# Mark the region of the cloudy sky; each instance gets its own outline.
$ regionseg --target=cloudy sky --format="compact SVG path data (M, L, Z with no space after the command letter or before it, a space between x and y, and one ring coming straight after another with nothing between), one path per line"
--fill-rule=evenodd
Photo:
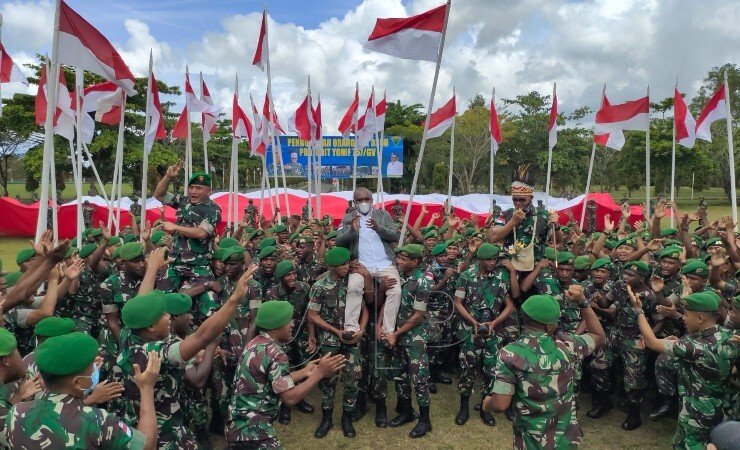
M709 69L727 62L740 63L740 7L735 0L453 0L436 104L441 105L451 94L456 84L460 107L477 92L489 96L494 84L499 97L510 97L536 90L548 95L557 81L560 110L566 112L585 104L597 108L603 83L613 104L643 95L649 83L653 100L671 96L675 79L691 99ZM377 17L404 17L438 6L442 0L273 0L266 3L270 11L270 41L275 104L283 123L305 94L307 75L311 77L312 89L321 93L326 134L333 133L352 96L355 82L359 82L363 104L372 84L378 90L387 89L389 100L427 104L435 64L402 60L362 50ZM149 50L154 50L156 76L169 84L182 85L186 64L193 74L202 71L214 99L224 106L230 105L235 73L240 77L240 98L263 98L267 77L251 64L264 2L255 0L68 0L68 4L110 39L137 76L145 75ZM20 63L30 62L35 53L50 52L54 2L15 0L0 3L4 21L2 36L6 49ZM10 95L19 87L3 85L3 97Z

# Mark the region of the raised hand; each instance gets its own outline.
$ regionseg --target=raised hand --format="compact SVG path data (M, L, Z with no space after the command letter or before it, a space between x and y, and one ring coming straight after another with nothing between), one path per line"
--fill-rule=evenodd
M559 220L559 214L557 210L553 209L552 208L549 212L548 216L549 222L553 223L557 223Z
M147 265L153 267L157 271L165 267L171 263L174 262L174 258L168 258L168 248L160 247L150 253L147 261Z
M91 393L85 398L85 404L89 405L106 403L111 400L119 398L124 390L123 385L118 382L113 382L106 380L96 385Z
M248 292L248 282L259 267L256 263L252 263L245 272L240 278L237 282L236 288L232 296L236 298L238 302L245 298Z
M161 357L154 351L150 351L148 354L148 359L147 366L144 372L142 372L138 364L133 364L134 374L134 381L140 391L143 389L153 389L154 385L159 377L161 362Z
M614 230L615 226L614 221L611 220L611 215L607 213L604 217L604 232L608 234L609 233L610 233Z
M71 264L64 269L63 273L65 277L71 280L75 280L80 276L81 272L84 267L84 260L78 258Z
M631 286L627 284L627 292L631 301L633 308L638 309L642 309L642 302L640 298L634 293Z
M661 277L657 276L652 276L650 282L651 288L654 292L659 293L657 292L662 292L665 286L665 282Z
M585 297L584 294L583 287L579 285L570 285L564 294L568 300L575 303L579 303L583 301Z
M179 158L176 163L168 167L166 174L169 178L177 178L181 169L183 165L183 161Z

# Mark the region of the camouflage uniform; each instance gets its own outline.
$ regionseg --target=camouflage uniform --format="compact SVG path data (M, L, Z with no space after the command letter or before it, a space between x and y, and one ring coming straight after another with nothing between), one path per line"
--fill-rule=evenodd
M569 334L575 333L581 321L579 306L567 300L565 293L570 285L578 285L576 280L572 279L569 286L565 286L557 277L554 273L549 275L538 274L534 282L534 287L539 294L548 294L553 296L559 303L561 312L557 330L562 333Z
M292 367L300 367L310 360L313 355L307 352L308 342L309 338L308 333L308 327L307 308L309 300L309 296L310 286L306 283L298 281L292 290L288 292L282 282L278 282L275 286L267 290L263 301L280 300L288 300L293 306L293 337L292 341L284 345L286 352L290 357Z
M278 413L281 402L279 395L295 386L290 374L288 358L279 343L275 341L266 333L259 333L247 346L239 362L237 372L234 378L234 394L230 402L225 430L226 439L230 443L242 443L252 446L244 448L282 448L272 424Z
M137 426L140 392L133 379L133 364L137 364L141 367L147 367L148 351L155 351L162 359L159 380L155 386L154 406L157 413L157 421L159 432L158 449L197 449L195 437L185 425L184 412L179 402L183 392L184 369L186 365L180 354L180 345L182 341L178 338L171 338L166 341L146 341L127 329L123 329L121 339L122 351L117 360L114 369L114 380L121 382L124 388L121 398L124 410L123 418L131 426Z
M100 344L103 363L101 369L101 379L106 378L111 372L119 352L119 343L109 328L104 314L120 312L126 301L137 295L142 279L136 278L132 275L125 272L117 272L110 276L100 284L100 295L102 306L102 314L100 315L101 327L101 331L98 339Z
M609 368L606 361L605 350L608 346L611 328L613 323L612 321L601 316L597 315L606 335L606 340L605 344L598 348L593 352L593 356L587 364L591 371L601 371L602 376L609 376L608 372ZM613 288L613 284L608 277L602 286L597 286L590 277L581 283L583 290L585 299L590 302L597 293L607 298Z
M576 418L574 384L575 366L595 350L595 343L590 335L560 335L552 337L541 331L525 332L517 342L506 345L499 353L493 393L513 396L512 400L514 435L514 449L554 448L561 449L578 446L582 438L582 432Z
M681 295L683 291L683 286L679 275L674 276L664 280L665 285L662 292L665 298L669 300L675 305L678 312L683 314L683 305L681 301ZM678 337L683 336L686 332L685 324L681 318L676 319L666 318L659 314L651 312L651 316L656 320L663 320L664 324L657 337L663 338L669 336L674 336Z
M315 255L312 255L309 261L305 262L296 260L295 265L296 273L297 271L298 280L306 283L310 286L314 284L321 274L327 271L327 269L323 261Z
M344 314L348 284L348 276L338 281L332 277L330 272L325 272L310 289L308 309L317 312L322 319L337 329L344 330ZM347 359L341 375L344 386L343 411L350 414L354 412L359 394L359 384L362 378L362 368L359 344L351 345L342 343L339 337L329 331L321 329L319 338L321 355L342 353ZM336 387L340 375L336 375L329 378L322 379L319 384L322 395L322 410L333 410Z
M9 400L9 394L6 387L0 384L0 445L3 449L8 447L7 436L7 426L6 419L10 410L13 406Z
M458 385L458 391L461 396L470 396L473 392L476 370L482 370L483 376L483 383L482 396L489 394L493 384L497 354L505 338L502 327L492 330L488 337L484 337L474 334L473 326L461 319L458 330L458 336L460 343L459 361L461 368L461 373ZM483 320L484 310L490 309L493 314L491 320L496 319L505 306L505 299L510 289L510 273L506 268L498 267L485 277L481 275L477 267L472 267L461 274L456 284L455 296L463 299L462 304L479 323Z
M525 211L526 215L525 219L514 228L510 234L505 237L504 242L504 248L509 247L515 243L514 235L516 232L516 240L528 246L532 241L534 230L535 234L534 256L536 260L542 259L547 242L547 236L550 229L549 224L549 219L547 211L537 211L534 205L530 205ZM505 224L512 219L514 210L512 207L501 214ZM536 217L537 222L536 231L534 228Z
M208 402L205 393L205 387L202 389L196 389L189 386L185 383L181 398L182 402L182 407L186 419L186 423L192 430L205 429L208 422ZM186 372L197 367L194 359L187 362L184 372Z
M293 248L290 243L281 244L277 243L277 256L278 260L287 260L294 261L296 258L295 252Z
M191 204L189 199L180 195L167 194L164 203L176 209L177 218L176 225L204 229L209 235L204 239L189 238L178 233L173 234L173 245L171 255L175 260L167 269L165 277L157 282L157 288L166 292L176 292L186 280L191 286L214 279L210 267L210 251L214 240L216 227L221 223L221 208L209 198L198 204Z
M28 324L28 318L33 309L16 307L5 313L4 318L5 322L4 327L16 337L18 351L22 355L26 355L33 351L35 347L34 327Z
M60 317L67 317L72 318L75 322L77 331L83 332L92 336L99 336L101 328L101 324L100 320L102 304L101 299L101 284L104 280L104 276L100 275L86 267L80 272L78 288L76 294L67 294L70 298L69 305L70 309L68 314L59 313Z
M103 409L84 405L81 399L64 394L57 394L45 391L38 400L31 402L22 402L12 408L7 416L6 443L9 448L24 450L70 448L143 449L146 443L146 436L138 430L131 428L114 415Z
M443 287L441 291L430 293L427 318L429 331L428 349L429 353L430 365L438 365L444 363L444 356L452 341L452 316L455 311L453 298L456 280L456 276L453 275ZM439 265L436 261L432 261L427 267L426 271L432 275L431 286L436 285L444 276L446 268Z

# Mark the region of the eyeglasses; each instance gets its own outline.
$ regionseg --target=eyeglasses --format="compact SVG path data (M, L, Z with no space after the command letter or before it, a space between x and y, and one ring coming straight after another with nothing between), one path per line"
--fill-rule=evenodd
M527 201L529 199L526 197L512 197L512 201L515 203L523 203Z

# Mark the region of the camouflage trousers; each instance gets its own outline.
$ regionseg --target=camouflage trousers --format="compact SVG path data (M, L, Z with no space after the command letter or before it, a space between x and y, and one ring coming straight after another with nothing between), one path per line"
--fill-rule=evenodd
M359 387L362 377L362 370L360 349L359 345L345 345L343 344L339 346L325 345L321 345L321 355L325 355L329 353L336 354L341 354L345 356L346 362L341 374L322 379L319 383L319 387L322 395L322 410L329 410L333 409L336 394L336 390L339 379L341 377L344 391L343 400L343 411L350 413L354 412L359 394Z
M228 408L233 392L233 382L236 369L236 365L228 364L224 365L219 357L213 362L212 377L212 392L214 403L219 410L223 418L228 417Z
M396 356L399 358L402 369L400 376L396 379L395 388L398 399L410 400L412 384L416 395L417 403L419 407L428 407L430 404L429 381L430 374L429 369L429 361L425 341L421 338L413 340L409 345L398 345Z
M166 292L176 292L184 285L193 286L214 280L213 274L209 266L190 266L181 264L179 265L170 265L167 269L164 277L160 279L156 282L156 289Z
M373 397L377 400L385 400L387 397L387 384L389 377L389 361L388 354L383 346L375 338L375 332L374 323L371 322L368 327L367 352L367 359L368 385L367 387Z
M440 365L445 362L445 358L453 339L450 321L438 321L432 318L429 322L428 332L429 336L427 347L429 358L429 362L431 366Z
M729 409L729 405L721 399L714 397L701 397L685 396L684 389L680 389L682 405L678 418L676 430L673 441L674 449L703 450L709 440L710 431L725 419L725 411Z
M159 422L159 437L157 447L160 450L197 450L199 447L193 433L182 424L171 427L164 426Z
M252 450L275 449L282 449L284 448L277 438L272 437L259 441L252 441L244 442L228 441L227 446L228 450Z
M205 390L195 390L186 387L182 397L182 406L186 416L186 421L192 430L196 430L199 428L205 428L208 420L208 404L205 393Z
M119 344L111 330L106 326L101 329L98 339L100 353L103 360L102 365L100 368L100 380L108 379L111 376L113 367L116 363L119 352Z
M471 396L474 390L475 379L477 371L482 371L483 377L483 383L482 396L484 397L491 394L495 377L495 368L497 360L498 351L501 347L503 343L503 338L495 334L487 338L478 337L472 333L472 327L465 326L461 331L460 335L462 338L458 357L461 368L461 375L457 386L460 396Z
M655 374L656 382L659 394L672 397L677 395L678 360L671 356L664 354L660 354L657 358L655 364Z
M610 372L616 358L621 358L624 368L623 381L626 394L626 399L629 403L638 404L642 403L647 382L647 351L644 347L640 348L640 339L617 336L612 336L608 346L603 353L599 352L594 354L595 356L592 362L592 373L594 388L600 391L610 391L612 387Z

